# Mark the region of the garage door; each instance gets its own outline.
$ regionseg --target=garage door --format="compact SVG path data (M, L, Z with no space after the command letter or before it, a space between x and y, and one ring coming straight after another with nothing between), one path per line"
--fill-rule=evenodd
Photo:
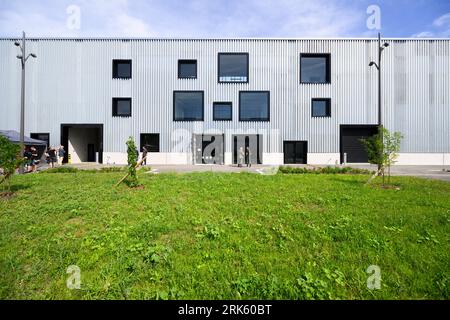
M368 156L364 146L361 141L361 140L372 136L378 132L377 126L341 126L341 162L344 162L344 154L347 153L347 163L368 163Z

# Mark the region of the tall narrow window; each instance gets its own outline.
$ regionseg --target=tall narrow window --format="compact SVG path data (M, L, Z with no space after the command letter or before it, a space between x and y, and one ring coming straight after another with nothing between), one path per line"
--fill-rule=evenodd
M330 54L301 54L300 61L300 73L301 83L322 84L326 84L331 82Z
M232 119L232 103L230 102L214 102L213 107L213 120L216 121L231 121Z
M148 152L160 152L160 134L158 133L141 133L140 138L140 148L141 152L143 151L143 147L145 147L146 148Z
M197 77L197 61L195 60L179 60L178 63L178 78L183 79L196 79Z
M173 103L174 121L204 121L204 95L203 91L174 91L173 98Z
M248 82L249 64L249 57L248 53L219 53L218 58L218 79L219 83L244 83Z
M131 79L132 75L132 64L131 60L113 60L113 78L118 79Z
M270 95L269 91L241 91L239 94L239 121L270 121Z
M131 117L131 98L113 98L113 116L124 117Z
M331 99L313 99L312 102L312 117L331 117Z

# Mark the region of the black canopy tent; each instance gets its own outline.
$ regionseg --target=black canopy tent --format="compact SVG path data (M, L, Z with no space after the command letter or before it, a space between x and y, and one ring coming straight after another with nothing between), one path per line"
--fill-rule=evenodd
M0 135L4 136L13 143L18 144L20 144L20 136L19 132L12 130L0 130ZM48 142L31 138L26 136L24 138L24 144L27 146L42 146L46 147Z

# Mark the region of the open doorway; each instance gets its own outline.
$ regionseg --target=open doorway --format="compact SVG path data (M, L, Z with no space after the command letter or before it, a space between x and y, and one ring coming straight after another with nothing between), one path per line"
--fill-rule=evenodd
M61 124L61 143L64 147L66 151L65 157L63 163L75 163L92 162L103 163L103 124Z
M238 154L241 147L246 155L244 161L246 164L248 160L246 152L247 146L250 150L250 163L255 164L262 164L262 135L253 135L232 135L233 141L233 164L238 164Z

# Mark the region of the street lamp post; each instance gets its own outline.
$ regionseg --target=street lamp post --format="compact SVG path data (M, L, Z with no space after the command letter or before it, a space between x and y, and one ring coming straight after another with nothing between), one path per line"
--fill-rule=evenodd
M375 61L370 62L369 67L375 66L377 68L378 72L378 127L379 133L381 136L382 145L384 145L383 132L382 109L382 90L381 73L382 67L381 69L382 63L381 65L382 59L382 52L383 52L385 48L389 47L389 43L385 42L382 46L381 43L381 35L382 34L378 33L378 63L374 62ZM377 169L380 170L380 164ZM381 153L384 150L380 150Z
M20 156L22 160L24 157L24 129L25 107L25 68L26 62L30 56L37 59L37 55L33 53L26 55L25 40L25 32L23 32L22 39L22 44L18 40L13 44L21 49L21 54L16 56L21 62L22 71L21 84L21 101L20 124ZM19 174L23 174L24 169L22 165L19 168Z

